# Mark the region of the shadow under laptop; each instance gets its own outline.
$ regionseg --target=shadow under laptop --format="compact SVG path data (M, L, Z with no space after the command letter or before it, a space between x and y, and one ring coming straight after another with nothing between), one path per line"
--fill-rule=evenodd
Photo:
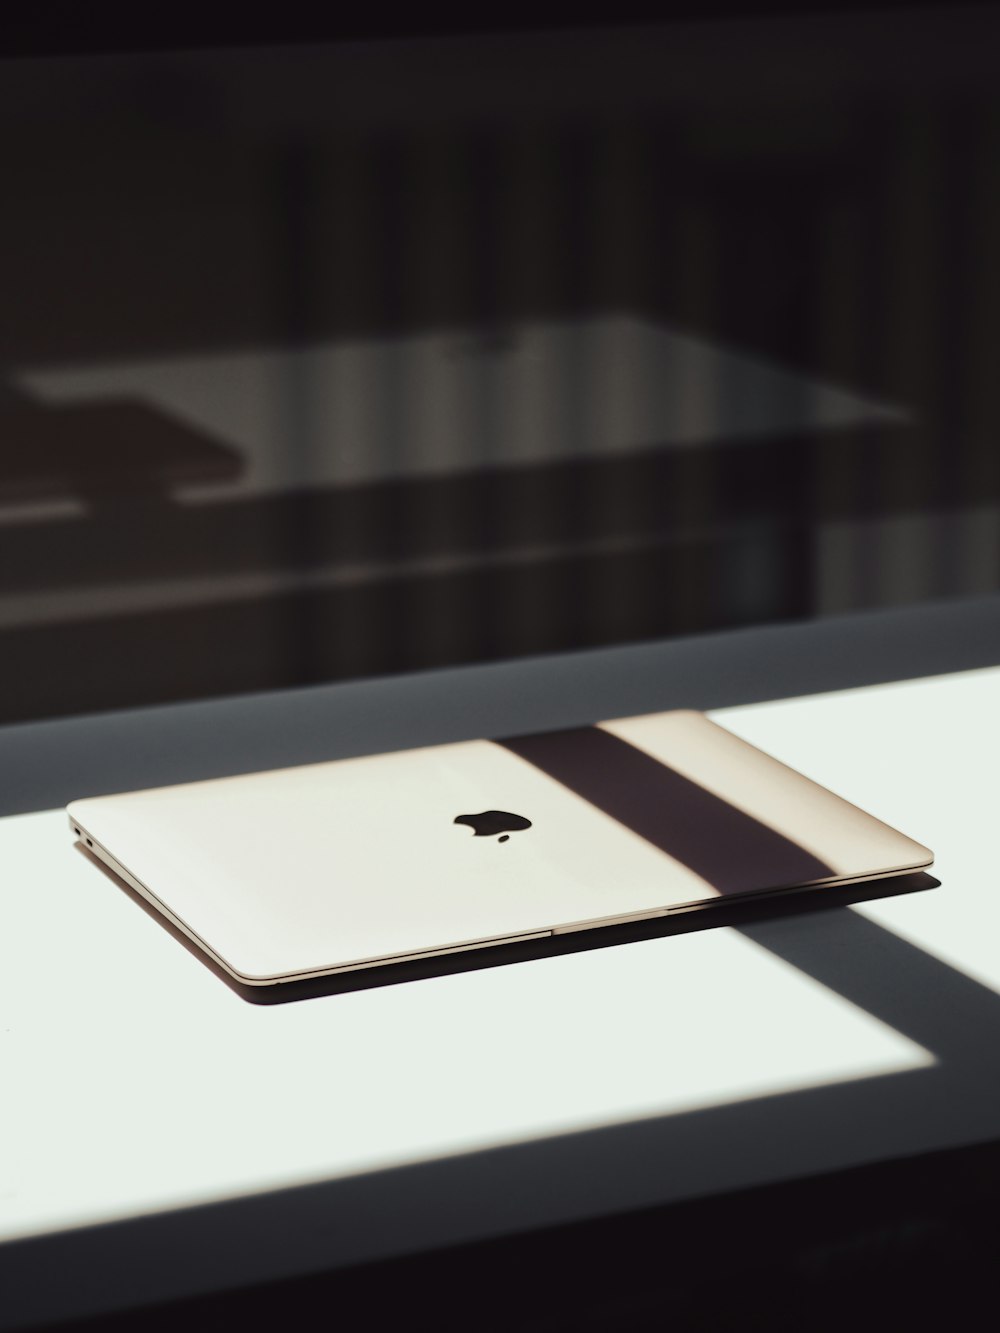
M920 892L939 887L941 882L925 872L853 883L817 892L813 889L789 889L777 895L771 892L722 903L713 900L708 910L679 911L668 916L521 942L485 947L270 986L240 985L174 925L80 842L74 849L136 904L158 928L162 929L240 998L258 1005L281 1004L404 984L624 945L630 943L692 933L727 926L737 928L767 948L766 940L751 933L781 918L825 913L828 917L853 904ZM790 957L797 967L803 964Z
M817 893L813 890L789 890L780 895L762 894L758 901L744 899L701 910L682 911L649 921L616 925L506 945L481 948L404 963L392 964L272 987L239 986L217 969L217 973L243 998L255 1004L289 1003L325 995L336 995L529 962L729 926L740 929L767 948L766 937L757 938L748 932L789 915L811 914L896 895L919 892L940 886L940 881L922 872L896 879L871 881ZM802 963L789 958L795 965L808 972Z

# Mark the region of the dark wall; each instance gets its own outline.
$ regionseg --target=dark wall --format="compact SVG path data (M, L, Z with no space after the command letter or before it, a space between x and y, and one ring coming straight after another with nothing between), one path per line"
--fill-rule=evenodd
M765 14L663 24L198 51L31 56L28 39L0 77L0 293L0 700L7 721L483 660L993 592L1000 573L1000 472L994 358L1000 339L1000 21L991 5L866 13Z

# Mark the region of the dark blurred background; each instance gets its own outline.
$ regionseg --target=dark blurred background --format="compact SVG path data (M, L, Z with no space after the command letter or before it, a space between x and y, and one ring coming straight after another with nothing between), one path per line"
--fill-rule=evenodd
M1000 401L994 387L1000 335L1000 17L995 7L802 7L676 6L655 26L623 11L616 23L482 15L461 29L431 17L386 29L376 17L310 23L293 9L260 28L211 18L153 26L13 21L0 73L0 723L481 661L986 594L1000 582Z

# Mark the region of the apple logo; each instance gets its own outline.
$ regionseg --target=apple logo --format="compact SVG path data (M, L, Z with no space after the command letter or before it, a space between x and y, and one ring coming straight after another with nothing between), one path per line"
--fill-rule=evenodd
M500 833L499 842L506 842L510 831L521 831L531 827L531 821L519 815L495 810L490 810L477 814L464 814L455 818L454 823L471 827L476 837L493 836Z

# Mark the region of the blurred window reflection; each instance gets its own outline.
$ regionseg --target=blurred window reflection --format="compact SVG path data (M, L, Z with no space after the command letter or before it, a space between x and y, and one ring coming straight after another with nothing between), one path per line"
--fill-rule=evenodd
M0 215L0 674L2 722L470 662L995 591L1000 573L1000 472L992 359L1000 308L1000 93L992 63L1000 23L985 10L852 15L291 49L7 61L0 87L7 194Z

